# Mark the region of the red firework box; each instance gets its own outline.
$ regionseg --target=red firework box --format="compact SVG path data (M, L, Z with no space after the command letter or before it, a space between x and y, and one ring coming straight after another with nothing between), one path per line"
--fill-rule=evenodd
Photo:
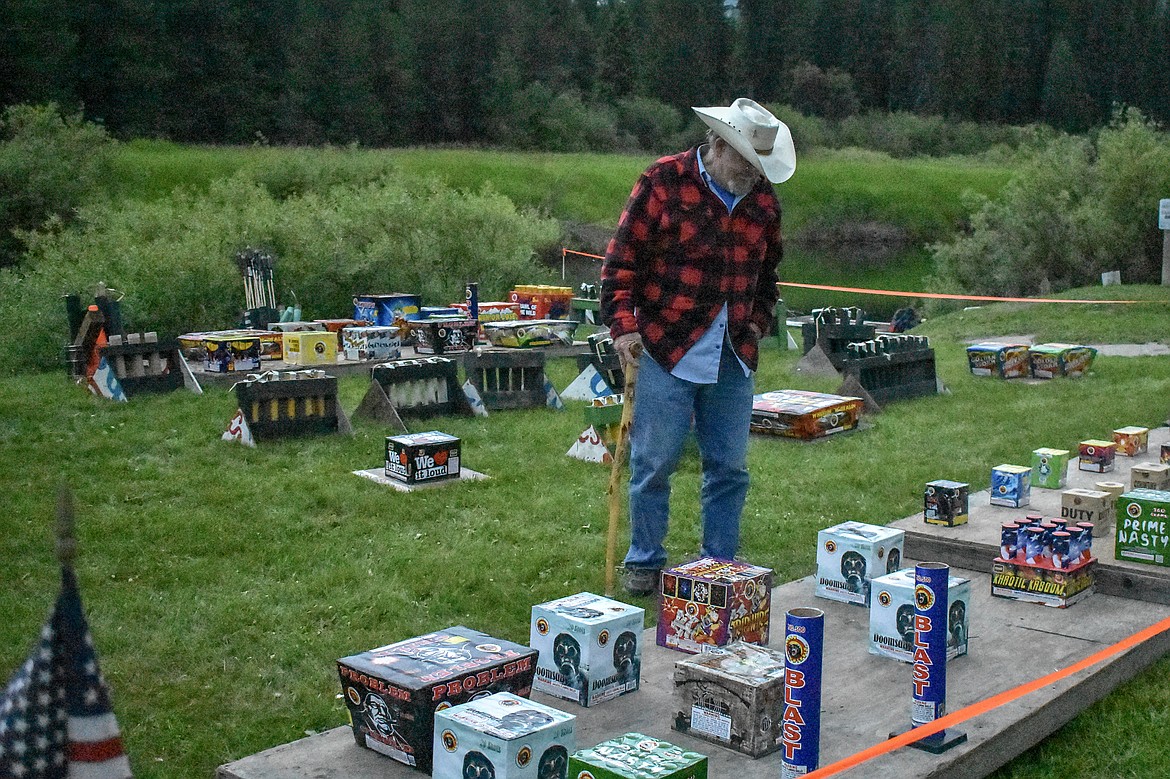
M858 522L848 521L818 532L817 575L814 594L818 597L869 607L872 579L901 569L905 532L900 529L870 525Z
M1094 591L1096 558L1092 557L1070 568L1055 568L1048 564L1029 564L1017 558L1008 561L998 557L993 560L991 586L993 596L1040 604L1058 608L1065 608L1085 598Z
M1113 470L1117 446L1114 441L1092 440L1080 441L1078 465L1079 470L1097 473L1105 473Z
M752 432L767 433L805 440L818 438L854 429L858 424L864 403L860 398L799 390L777 390L754 396L750 424Z
M1131 457L1146 453L1148 449L1149 428L1137 426L1128 426L1114 430L1112 436L1113 440L1116 445L1116 454Z
M357 744L429 773L431 769L435 712L499 692L509 692L526 699L530 694L536 667L536 650L499 639L462 626L457 626L342 658L337 661L342 690Z
M664 571L661 580L657 642L659 646L695 654L738 640L763 645L768 643L771 601L772 571L746 562L702 558Z
M992 342L986 342L970 346L966 349L971 373L977 376L990 376L1008 379L1029 377L1031 372L1029 353L1029 347L1025 344L1016 344Z
M430 431L422 433L388 436L386 440L386 457L385 476L411 484L416 484L461 477L460 439L438 431Z

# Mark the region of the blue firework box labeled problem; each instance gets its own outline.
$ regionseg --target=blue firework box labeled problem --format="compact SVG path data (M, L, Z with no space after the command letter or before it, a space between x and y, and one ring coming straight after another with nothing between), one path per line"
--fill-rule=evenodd
M472 776L487 779L562 779L566 777L569 756L575 751L575 716L504 691L435 712L433 776L439 778L465 779Z
M991 472L990 504L999 506L1018 507L1028 506L1030 500L1032 467L1003 464L994 467Z

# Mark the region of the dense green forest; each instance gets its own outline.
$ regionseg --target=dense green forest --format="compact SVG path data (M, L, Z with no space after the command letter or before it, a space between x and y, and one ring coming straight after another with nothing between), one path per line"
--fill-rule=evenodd
M790 105L802 113L837 119L865 111L904 111L979 122L1044 123L1074 132L1105 123L1117 103L1140 107L1152 119L1170 119L1170 91L1164 88L1165 66L1170 60L1170 8L1165 0L986 0L975 7L961 0L364 0L6 0L0 7L0 106L53 101L104 125L115 137L164 137L182 141L229 143L489 143L547 149L532 129L534 115L554 113L601 149L614 139L596 127L610 121L628 128L665 122L688 105L725 103L738 94Z

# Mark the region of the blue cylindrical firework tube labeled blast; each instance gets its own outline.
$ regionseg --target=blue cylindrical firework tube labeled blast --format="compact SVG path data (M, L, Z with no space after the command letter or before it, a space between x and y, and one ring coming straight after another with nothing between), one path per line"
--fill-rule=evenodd
M915 567L915 616L914 627L912 727L924 725L944 716L946 705L946 666L949 566L943 563L923 562Z
M794 779L815 770L819 764L819 752L824 621L824 611L814 608L795 608L787 612L785 622L785 697L782 730L783 757L781 767L781 779Z
M468 308L468 318L477 322L479 317L478 282L467 282L465 293L466 301Z

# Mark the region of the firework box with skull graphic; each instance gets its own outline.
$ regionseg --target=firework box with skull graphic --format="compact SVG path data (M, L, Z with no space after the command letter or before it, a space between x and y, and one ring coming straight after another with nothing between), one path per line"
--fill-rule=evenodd
M433 764L432 776L436 779L566 779L569 756L575 751L575 716L504 691L436 712L434 721Z
M768 643L771 600L772 570L744 562L701 558L664 571L662 575L656 640L658 645L691 653L698 653L739 640L762 645Z
M865 402L859 398L798 390L778 390L754 395L750 426L751 431L808 440L854 429L858 423Z
M395 360L401 356L401 340L399 336L400 327L394 326L350 326L342 329L341 336L345 358L352 361L379 360Z
M733 642L722 648L677 661L675 665L674 678L676 708L672 728L757 757L776 751L782 746L785 658L782 651L743 642Z
M948 480L937 480L927 483L924 493L924 523L950 527L966 524L969 516L969 484Z
M1026 377L1030 376L1030 367L1029 350L1027 344L1013 344L993 342L984 342L967 347L967 354L971 374L978 376L993 376L1007 379Z
M337 362L338 335L325 331L303 331L301 332L285 333L283 337L283 360L290 365L333 365Z
M1040 448L1033 451L1032 456L1032 486L1047 489L1060 489L1065 486L1070 454L1070 450L1047 448Z
M915 587L915 568L907 568L873 579L869 622L870 628L869 653L907 662L913 662L914 647ZM971 580L951 575L948 580L948 623L947 660L967 654L971 597Z
M411 484L415 484L459 477L461 472L460 455L461 439L438 431L430 431L421 433L386 436L386 457L385 476Z
M410 333L413 340L415 349L418 354L451 354L468 352L474 347L479 327L477 321L464 319L441 319L416 320L409 323Z
M533 689L586 706L599 704L638 689L640 681L641 653L641 636L644 624L644 609L586 592L534 606L531 615L530 646L540 652Z
M568 776L574 779L690 779L708 779L708 759L705 755L638 733L627 733L589 748L582 749L570 756Z
M338 668L343 693L357 744L427 772L431 770L435 712L498 692L510 692L521 697L529 697L536 666L536 651L462 626L457 626L339 659Z
M1135 489L1124 493L1117 501L1117 521L1115 555L1116 559L1166 566L1170 565L1170 491L1146 489Z
M1007 464L1002 464L993 468L991 472L990 505L1017 507L1027 506L1030 501L1032 468L1028 466L1022 466Z
M853 521L847 521L818 532L817 574L814 594L818 597L865 606L869 605L872 579L901 569L905 531L894 528L875 526Z

